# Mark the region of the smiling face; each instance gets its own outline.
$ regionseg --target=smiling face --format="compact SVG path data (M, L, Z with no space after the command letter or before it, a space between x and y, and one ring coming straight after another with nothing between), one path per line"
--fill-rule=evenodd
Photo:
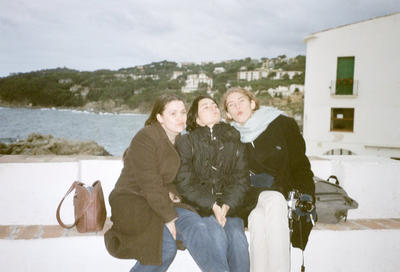
M244 125L249 118L251 117L253 112L256 107L256 104L254 100L250 100L250 98L244 94L239 92L232 92L227 96L225 104L226 104L227 114L228 118L233 119L233 120L241 125Z
M221 119L220 111L217 104L211 99L207 98L204 98L198 101L198 110L197 114L196 123L200 126L207 126L211 127L215 124L219 123Z
M169 102L165 105L164 110L161 114L157 114L157 120L161 125L164 129L170 140L172 140L180 133L184 130L187 116L186 110L185 106L183 102L179 100L174 100Z

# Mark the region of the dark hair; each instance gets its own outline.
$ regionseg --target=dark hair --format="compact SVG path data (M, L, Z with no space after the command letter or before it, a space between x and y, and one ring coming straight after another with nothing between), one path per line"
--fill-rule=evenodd
M191 105L187 115L186 130L190 132L191 130L192 132L195 128L199 127L196 120L198 116L198 105L200 101L200 100L208 98L209 99L211 99L218 107L218 103L211 97L207 95L200 95L194 99Z
M153 105L151 113L149 117L145 122L145 126L150 125L156 122L158 122L157 118L157 114L162 114L164 111L167 104L172 101L182 101L183 103L183 99L178 96L174 94L162 94L156 99Z

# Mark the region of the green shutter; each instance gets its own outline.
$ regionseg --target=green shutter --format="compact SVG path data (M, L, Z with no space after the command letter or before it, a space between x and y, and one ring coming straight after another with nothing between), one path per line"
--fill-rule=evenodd
M336 90L336 94L343 94L352 95L353 93L354 70L354 57L338 57L337 68Z

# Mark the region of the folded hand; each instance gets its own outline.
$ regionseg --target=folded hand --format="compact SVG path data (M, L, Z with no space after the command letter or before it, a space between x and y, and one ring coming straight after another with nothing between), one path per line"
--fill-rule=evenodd
M214 204L212 210L213 210L215 217L218 223L223 227L225 226L226 222L226 218L224 213L221 207L215 203Z

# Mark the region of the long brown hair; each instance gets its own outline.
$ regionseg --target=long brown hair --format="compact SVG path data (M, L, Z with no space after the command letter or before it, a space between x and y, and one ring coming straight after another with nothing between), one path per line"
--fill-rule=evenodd
M174 94L162 94L156 99L153 105L151 113L149 117L145 122L145 126L148 125L155 124L153 123L158 122L157 118L157 114L162 114L164 111L167 104L172 101L182 101L183 103L183 99L178 96Z

